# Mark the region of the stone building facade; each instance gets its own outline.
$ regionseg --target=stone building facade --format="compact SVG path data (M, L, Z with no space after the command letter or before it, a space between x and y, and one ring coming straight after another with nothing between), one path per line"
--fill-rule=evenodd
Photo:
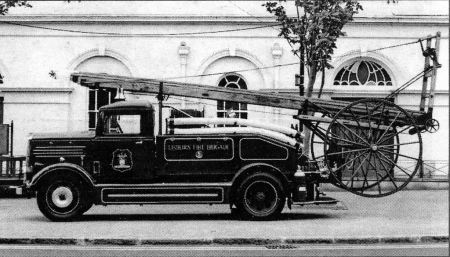
M95 125L95 114L100 106L113 100L115 92L91 91L69 81L66 73L57 72L57 81L49 76L50 71L75 70L180 81L219 86L226 86L298 95L298 88L294 86L294 76L298 71L298 59L292 54L290 45L278 35L273 18L261 5L265 1L169 1L155 2L115 1L109 2L85 1L61 2L32 2L33 8L15 8L0 19L0 72L3 80L0 86L0 122L9 123L13 119L15 126L15 138L14 145L16 154L25 154L29 134L36 132L56 132L94 129ZM435 115L441 126L439 133L423 135L424 147L424 160L439 171L448 172L449 140L448 108L449 100L449 86L448 1L361 1L363 9L345 29L347 36L340 38L332 63L334 68L326 72L323 98L352 100L369 97L383 98L423 70L424 60L418 39L441 32L440 62L444 67L438 71L435 106ZM292 117L293 111L267 107L239 105L233 108L243 118L264 120L289 126L296 122ZM223 116L226 103L177 97L170 97L168 102L179 108L204 110L207 117ZM417 109L422 85L420 79L392 100L404 108ZM154 96L127 93L127 99L147 99L156 103ZM292 11L293 2L287 2L287 7ZM319 74L317 84L321 84ZM390 47L411 42L402 46Z

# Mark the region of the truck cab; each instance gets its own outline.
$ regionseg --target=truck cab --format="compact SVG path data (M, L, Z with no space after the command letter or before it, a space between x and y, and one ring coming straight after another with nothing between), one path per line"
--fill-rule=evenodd
M148 182L155 177L155 146L154 123L154 110L151 104L145 101L133 101L131 102L119 102L109 105L100 108L99 113L98 123L96 127L96 137L91 141L92 147L91 155L93 160L92 172L97 183L113 183L119 181L122 183L137 183Z

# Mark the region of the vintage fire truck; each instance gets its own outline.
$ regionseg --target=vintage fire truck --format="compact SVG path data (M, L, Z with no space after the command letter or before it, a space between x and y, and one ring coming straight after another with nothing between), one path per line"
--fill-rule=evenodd
M90 88L112 88L134 92L155 94L160 103L157 109L145 101L121 101L99 108L96 131L69 132L58 134L34 134L28 143L26 188L37 192L38 207L45 216L53 221L65 221L77 219L94 205L137 204L227 204L244 218L265 220L276 218L285 206L316 204L335 204L337 200L324 196L320 188L321 183L330 183L361 196L374 197L386 196L404 188L422 166L422 144L421 133L437 130L438 122L432 118L435 76L439 66L435 53L425 57L434 62L423 71L424 81L432 76L432 85L424 87L419 110L406 110L391 101L380 99L364 99L352 103L246 90L223 88L150 79L77 72L71 74L71 81ZM164 97L170 95L237 102L300 110L296 116L311 132L311 158L303 158L303 133L295 129L273 124L233 118L175 117L162 117ZM425 40L439 40L438 35ZM166 132L162 132L164 119L166 123ZM408 167L402 166L401 162L408 162Z

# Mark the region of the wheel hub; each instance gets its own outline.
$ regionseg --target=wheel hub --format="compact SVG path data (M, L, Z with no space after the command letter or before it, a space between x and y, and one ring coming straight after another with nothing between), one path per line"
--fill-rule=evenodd
M373 145L370 147L371 151L376 152L378 150L378 146L374 144L375 145Z
M264 196L266 195L262 192L258 192L256 195L256 200L260 201L264 201L266 197Z
M58 187L52 194L52 201L57 207L62 208L68 207L72 202L73 200L73 196L72 192L69 188L65 187Z

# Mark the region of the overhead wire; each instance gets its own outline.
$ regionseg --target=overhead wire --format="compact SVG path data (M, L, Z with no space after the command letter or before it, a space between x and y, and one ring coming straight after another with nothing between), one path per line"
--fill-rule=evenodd
M203 74L184 76L171 77L159 78L168 80L173 79L180 79L187 78L202 77L218 75L222 75L226 73L237 73L251 71L269 69L273 68L291 66L300 64L300 62L295 62L291 63L281 64L276 65L268 66L253 68L238 70L220 72ZM360 52L360 54L364 54L372 52L384 50L412 44L418 43L422 40L427 40L422 38L421 39L410 42L393 45L385 47L381 47L376 49L369 50L362 52ZM354 53L347 53L349 54L345 54L337 56L333 56L333 58L338 58L347 56L352 55L354 55Z
M127 33L105 32L98 32L77 30L53 28L46 27L5 21L0 21L0 23L28 27L32 28L56 31L64 32L88 34L106 35L123 36L170 36L193 35L209 34L231 32L250 30L270 27L271 28L277 31L274 27L279 25L268 25L246 28L223 30L196 32L167 33ZM174 77L162 78L167 80L188 78L212 76L217 75L222 75L225 73L235 73L266 69L296 65L300 64L300 62L295 62L291 63L281 64L271 66L259 67L254 68L222 72L194 75ZM365 51L360 53L361 54L384 50L417 43L421 43L423 41L429 39L426 37L413 41L379 48ZM408 86L416 81L421 77L421 73L426 73L423 71L404 84L403 86L390 94L395 94L404 89L406 84ZM244 12L262 22L261 20L242 8L231 1L228 1ZM333 56L333 58L339 58L355 54L353 53L349 53L337 56ZM290 45L292 49L294 47Z
M32 25L6 21L0 21L0 23L19 26L34 28L39 29L56 31L61 32L79 33L84 34L102 35L121 36L177 36L194 35L211 34L231 32L243 31L264 28L273 27L279 25L265 25L252 27L235 29L221 30L212 31L192 32L167 33L129 33L107 32L101 32L89 31L77 30L67 29L53 28L41 26Z

